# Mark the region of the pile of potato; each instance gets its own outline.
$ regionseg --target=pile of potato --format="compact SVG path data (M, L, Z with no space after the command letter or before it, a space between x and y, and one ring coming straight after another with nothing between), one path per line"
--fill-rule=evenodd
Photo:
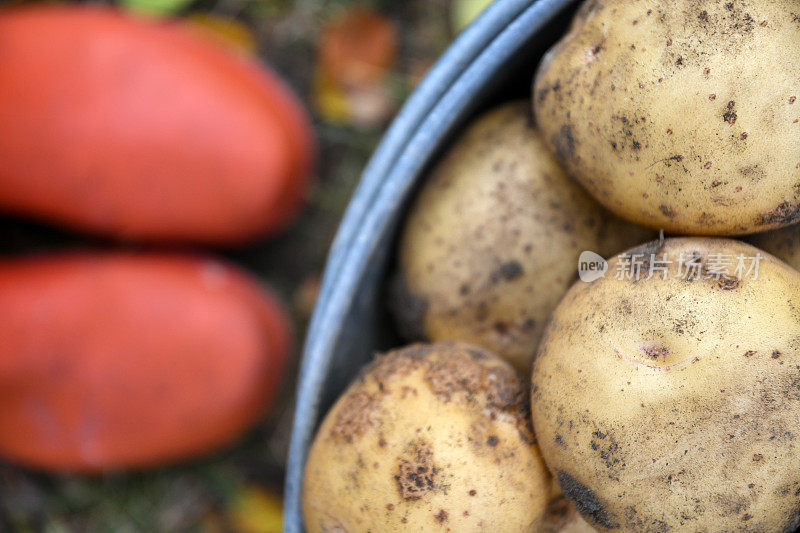
M307 460L303 496L305 527L310 531L726 531L790 532L800 527L800 225L800 166L800 5L796 0L666 1L589 0L582 6L566 36L548 52L537 69L531 102L512 102L484 114L467 127L432 170L407 217L388 294L400 333L415 344L378 356L341 397L322 422ZM576 267L584 250L612 258L588 281L578 280ZM723 237L746 236L755 246Z

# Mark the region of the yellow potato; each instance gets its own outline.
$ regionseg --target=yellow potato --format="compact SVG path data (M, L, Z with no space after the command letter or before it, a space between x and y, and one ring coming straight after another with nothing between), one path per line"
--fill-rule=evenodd
M568 34L544 57L538 70L533 95L535 112L544 139L574 177L605 206L630 221L674 233L713 235L732 235L758 232L800 222L800 75L796 60L800 55L800 8L796 0L751 0L717 1L675 0L659 1L591 0L585 3Z
M525 383L504 360L469 344L439 343L430 345L414 345L380 356L350 387L326 416L313 443L306 465L303 493L304 524L309 532L356 531L448 531L537 532L545 510L551 479L533 439Z
M800 274L772 256L744 243L725 239L687 238L671 239L632 251L630 263L643 263L638 280L625 259L612 259L605 277L591 283L576 282L554 313L533 366L532 389L533 422L545 462L559 481L564 495L573 500L584 517L598 529L621 531L791 531L800 524L800 298ZM619 274L631 274L631 279L617 279ZM737 272L739 255L745 268Z
M408 340L459 340L475 343L504 357L526 376L547 319L575 277L580 252L588 250L607 256L649 239L653 233L613 218L564 173L542 142L531 121L528 102L513 102L491 111L471 124L433 169L411 209L399 246L399 273L394 282L392 304L401 331Z
M800 224L751 236L748 240L750 243L760 248L784 261L794 268L800 271Z

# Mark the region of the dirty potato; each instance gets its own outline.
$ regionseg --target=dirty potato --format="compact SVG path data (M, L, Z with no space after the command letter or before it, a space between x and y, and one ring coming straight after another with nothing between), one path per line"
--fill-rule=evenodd
M434 168L411 209L399 244L399 265L390 300L402 334L409 340L461 340L478 344L509 360L517 369L527 375L546 320L575 277L578 258L583 250L592 250L606 257L649 239L650 232L615 219L565 175L534 129L528 102L512 102L486 114L469 127Z
M748 239L750 243L760 248L784 261L796 269L800 270L800 225L792 226L755 235Z
M608 208L630 221L675 233L714 235L746 234L783 226L800 221L800 71L796 65L800 50L800 8L796 0L744 0L711 2L691 0L648 1L590 0L584 5L567 35L545 56L538 70L533 94L534 106L544 139L574 177Z
M576 282L552 316L532 369L533 422L542 454L566 496L574 501L581 514L598 529L622 531L793 531L800 521L800 273L773 257L747 244L725 239L685 238L653 243L611 261L605 277L591 283Z
M550 479L534 441L529 416L528 389L513 369L499 357L467 344L439 343L430 345L413 345L378 357L349 388L329 412L318 431L306 465L303 492L304 523L308 531L537 531L547 502Z

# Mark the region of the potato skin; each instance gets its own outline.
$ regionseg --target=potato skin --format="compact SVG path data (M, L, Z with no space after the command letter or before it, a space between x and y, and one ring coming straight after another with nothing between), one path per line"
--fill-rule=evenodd
M548 504L540 531L542 533L594 533L596 530L585 521L577 510L573 502L561 496L559 496Z
M800 224L754 235L748 237L748 242L782 260L794 268L800 271Z
M800 428L800 273L765 253L757 277L686 280L686 276L676 277L680 255L698 258L708 274L715 254L754 256L760 251L741 242L721 239L689 238L668 240L636 251L672 260L666 281L659 272L652 279L618 280L615 274L591 283L576 282L554 313L532 369L532 414L538 442L549 467L583 516L598 529L620 531L793 531L800 523L800 458L797 438ZM608 272L615 273L620 261L611 260Z
M40 6L5 9L0 14L0 43L3 65L0 76L0 208L16 214L116 238L155 241L186 241L217 245L232 244L277 231L288 223L304 201L315 150L308 118L297 100L271 70L221 49L173 23L157 23L126 17L106 7Z
M39 469L89 472L156 465L209 452L230 441L256 420L273 398L280 382L290 346L289 325L281 304L246 275L216 260L192 256L111 252L65 254L0 260L0 457Z
M508 103L478 118L447 152L429 176L409 213L399 244L398 275L394 281L391 300L400 329L409 340L460 340L475 343L509 360L520 371L526 375L548 317L575 277L579 254L586 249L607 256L649 239L652 233L614 218L566 176L537 134L530 119L530 104L523 101Z
M412 345L378 357L346 391L326 416L317 433L306 464L303 492L304 525L309 532L339 531L536 531L545 509L551 479L533 440L524 381L500 358L472 345L445 342L428 345Z
M588 0L568 33L541 61L533 92L534 109L545 140L567 169L594 197L620 216L639 224L680 234L733 235L758 232L800 222L800 101L800 79L795 61L800 53L800 28L796 1L739 0L732 2Z

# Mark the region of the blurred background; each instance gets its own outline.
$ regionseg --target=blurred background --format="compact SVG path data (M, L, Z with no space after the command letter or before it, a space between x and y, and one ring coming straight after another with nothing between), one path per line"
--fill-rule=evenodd
M243 266L275 290L291 310L295 331L295 343L289 370L282 383L279 399L263 420L242 439L212 456L160 469L89 476L32 472L0 461L0 531L216 531L279 532L283 467L290 430L295 375L305 327L312 311L326 254L339 221L368 157L397 109L462 27L489 2L482 0L218 0L121 0L116 6L130 16L173 19L236 53L257 57L275 70L292 88L311 113L319 150L317 168L308 204L289 229L277 236L215 253ZM9 257L34 251L115 247L114 242L7 216L0 216L0 254ZM0 2L0 10L24 2Z

